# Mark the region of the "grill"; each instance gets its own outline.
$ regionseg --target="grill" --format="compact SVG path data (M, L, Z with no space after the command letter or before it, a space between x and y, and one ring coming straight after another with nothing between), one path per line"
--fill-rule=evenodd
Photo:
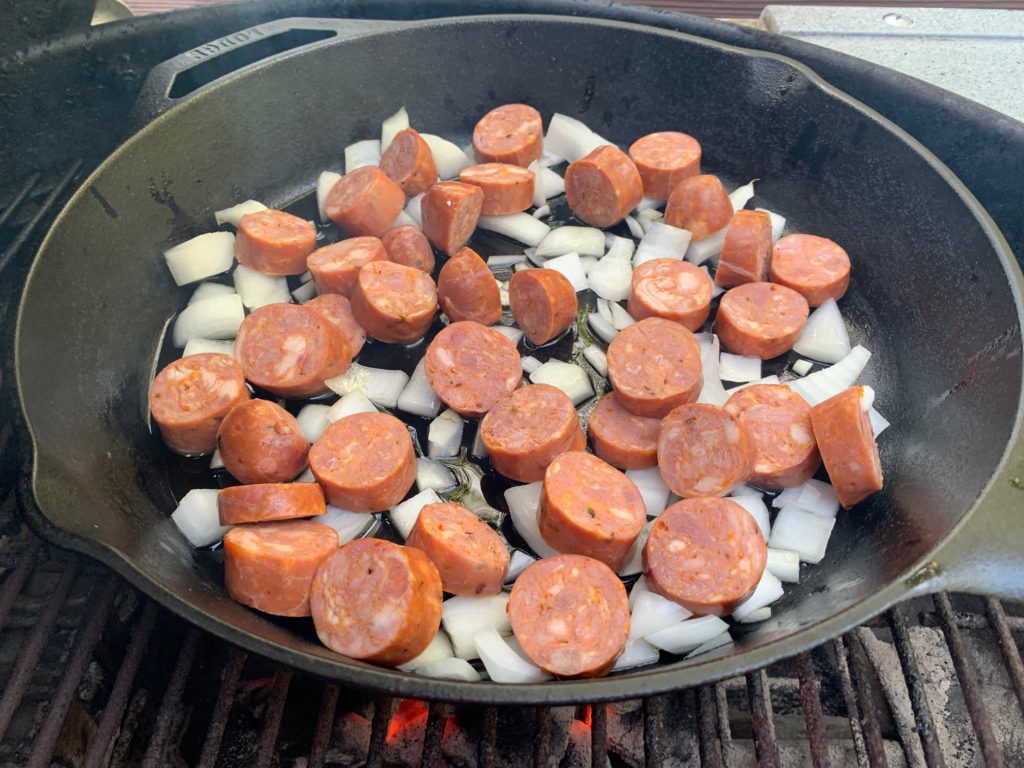
M17 442L9 360L0 377L0 766L324 766L701 766L732 768L743 766L995 766L1024 764L1024 671L1018 643L1024 629L1024 606L981 597L945 593L908 602L829 644L747 675L669 695L590 706L523 708L469 707L381 697L318 680L244 652L197 630L152 602L100 565L40 541L23 523L21 506L28 497L26 449ZM118 136L110 135L84 159L54 157L54 163L0 179L0 327L9 337L18 291L33 253L60 206ZM192 16L188 32L196 43L213 35L209 23L242 28L253 19L223 8L208 17ZM156 61L166 56L158 48L149 51Z

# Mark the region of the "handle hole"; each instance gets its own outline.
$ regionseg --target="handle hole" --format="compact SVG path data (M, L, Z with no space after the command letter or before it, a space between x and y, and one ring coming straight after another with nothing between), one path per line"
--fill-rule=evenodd
M185 96L225 75L251 64L286 51L335 36L337 32L330 30L292 30L253 42L235 41L229 38L209 46L210 58L176 75L168 92L169 98L176 99ZM239 45L225 53L220 53L224 45ZM205 47L197 50L197 56L205 53Z

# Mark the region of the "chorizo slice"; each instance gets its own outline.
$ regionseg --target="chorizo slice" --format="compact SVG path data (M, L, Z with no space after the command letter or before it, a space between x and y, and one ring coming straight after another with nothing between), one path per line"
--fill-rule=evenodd
M664 222L668 225L690 231L694 243L720 230L728 225L733 216L733 208L729 196L721 182L715 175L704 174L685 179L677 184L669 195L665 211Z
M333 293L326 293L308 301L304 305L314 310L323 318L336 327L347 341L353 358L361 351L366 339L366 332L354 317L349 299L342 295Z
M429 146L416 130L408 128L400 131L395 135L391 143L383 152L379 164L380 169L391 179L400 186L403 192L410 197L423 193L437 181L437 172L432 152Z
M435 265L435 257L429 241L422 231L411 225L404 225L391 229L383 235L382 240L388 258L393 262L418 269L428 274L433 272Z
M688 262L669 258L661 258L644 262L634 270L627 302L627 308L630 315L638 320L650 317L659 317L679 323L686 329L696 332L704 325L710 312L713 289L710 279L702 269Z
M494 275L480 256L471 248L463 247L448 259L439 272L437 284L438 301L442 310L453 322L472 321L485 325L492 325L502 318L502 308L500 290Z
M341 177L330 190L324 202L324 209L330 219L349 236L372 236L379 237L391 228L405 204L405 194L400 186L377 166L363 166Z
M493 109L478 121L473 132L473 144L476 157L479 162L505 163L525 167L541 156L543 149L543 125L540 113L534 108L525 104L508 104Z
M353 316L369 336L387 343L409 343L422 339L433 322L438 305L436 288L431 276L417 269L388 261L373 262L361 269L350 299Z
M595 455L619 469L642 469L657 466L657 445L660 419L636 416L622 407L615 392L605 396L591 412L588 421L588 431Z
M421 201L421 214L423 231L431 244L439 250L449 255L453 254L467 243L475 230L481 214L484 196L481 188L459 182L441 182L431 187L425 194Z
M252 399L239 404L225 417L218 432L217 443L226 470L241 483L276 483L292 480L305 469L309 445L295 417L275 403L261 399Z
M317 483L260 483L220 489L217 499L220 522L222 526L296 519L317 516L327 512L323 492Z
M773 283L757 282L742 284L727 291L721 298L713 329L726 349L740 355L758 357L764 360L776 357L790 350L799 337L809 315L808 303L802 295L784 286Z
M844 507L850 507L883 488L884 480L877 446L870 423L869 415L873 394L868 387L854 386L811 408L810 419L824 464L839 500Z
M737 417L725 409L715 405L691 403L677 407L664 418L660 427L658 441L658 466L663 479L672 492L684 498L725 495L746 482L751 476L754 454L752 442L746 428Z
M829 239L812 235L794 234L782 238L773 246L770 273L771 280L794 290L803 295L811 307L817 307L830 298L838 301L845 293L849 285L851 266L849 256L841 246Z
M486 163L463 169L460 173L460 181L480 188L483 192L482 215L505 215L524 211L532 206L535 180L533 172L517 165L502 163Z
M576 217L593 227L606 228L619 223L638 205L643 196L643 185L639 172L631 159L614 145L604 145L594 149L591 153L568 166L565 175L565 191L569 205Z
M554 339L571 326L576 317L578 309L578 299L574 288L566 276L554 269L530 269L514 273L509 283L509 299L510 309L517 324L524 332L532 344L540 346Z
M767 280L772 250L772 234L770 217L767 212L742 210L734 215L727 230L715 275L715 283L722 287L732 287L743 283L763 281Z
M349 297L357 280L360 269L368 263L388 260L388 254L382 241L376 237L365 236L350 238L319 248L308 257L306 265L313 277L318 293L324 294L332 293Z
M264 274L275 276L298 275L305 271L306 259L316 248L316 229L312 223L289 213L271 209L243 215L238 226L235 241L235 255L238 262Z
M464 416L475 417L484 415L499 401L518 387L522 377L521 361L516 345L507 337L493 329L471 321L462 321L451 324L436 335L429 345L424 358L426 375L431 387L446 405Z
M679 132L667 131L648 134L635 141L629 148L629 155L638 169L643 183L644 193L647 197L666 200L675 186L683 180L699 174L702 150L699 142L690 135Z

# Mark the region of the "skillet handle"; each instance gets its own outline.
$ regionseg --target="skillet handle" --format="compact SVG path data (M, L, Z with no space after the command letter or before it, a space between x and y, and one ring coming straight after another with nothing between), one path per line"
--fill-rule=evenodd
M137 130L194 94L241 73L258 67L268 59L301 52L329 42L371 34L402 26L400 22L377 20L296 17L272 20L228 35L193 48L155 66L146 78L132 112L132 126Z

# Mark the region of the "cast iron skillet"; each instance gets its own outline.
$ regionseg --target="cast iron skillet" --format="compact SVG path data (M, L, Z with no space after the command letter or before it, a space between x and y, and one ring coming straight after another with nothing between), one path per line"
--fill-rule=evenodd
M964 186L923 147L890 123L791 60L644 26L576 18L517 16L392 23L292 19L255 28L185 54L153 74L159 92L142 106L143 115L174 103L174 73L241 45L292 30L329 34L324 39L223 77L175 105L118 149L83 185L54 224L37 257L23 295L15 344L18 390L34 449L29 518L48 538L103 560L162 604L229 641L313 673L390 693L433 699L527 704L635 697L724 678L814 646L909 596L944 588L972 589L1010 597L1022 595L1020 490L1024 453L1019 441L1022 383L1020 272L998 230ZM517 100L578 116L619 144L653 130L679 129L700 137L707 167L735 180L761 177L758 200L790 216L796 230L829 235L849 248L855 269L843 310L856 339L875 353L864 378L880 392L879 408L895 423L881 442L886 489L855 510L841 514L825 562L807 571L766 621L728 647L695 659L592 681L565 681L519 686L432 680L340 658L286 624L273 622L228 600L216 575L205 570L166 516L173 505L163 448L148 428L147 393L166 326L191 289L175 289L159 255L166 245L210 229L213 211L250 196L280 207L310 191L320 170L340 164L341 148L349 141L376 135L381 117L406 104L420 130L466 139L479 115L496 105Z

